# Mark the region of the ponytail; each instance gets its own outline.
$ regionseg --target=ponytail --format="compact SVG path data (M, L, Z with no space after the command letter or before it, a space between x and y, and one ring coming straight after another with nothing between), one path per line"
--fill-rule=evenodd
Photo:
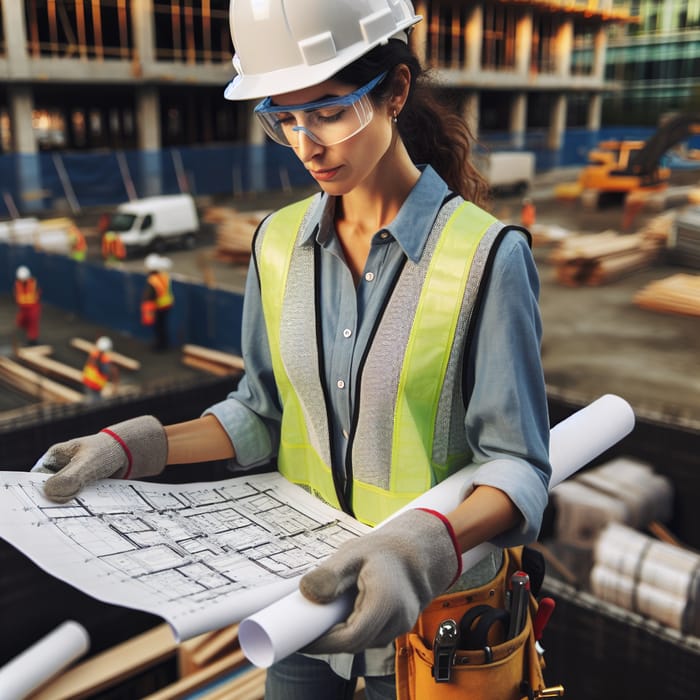
M389 74L370 94L378 103L392 93L392 70L400 64L407 65L411 73L411 84L407 100L398 118L398 131L414 164L430 164L452 189L464 198L480 206L485 206L489 198L489 186L471 161L474 138L466 122L456 113L437 99L435 85L406 44L400 40L391 40L386 44L380 45L336 74L334 79L353 85L365 84L382 72L388 70Z

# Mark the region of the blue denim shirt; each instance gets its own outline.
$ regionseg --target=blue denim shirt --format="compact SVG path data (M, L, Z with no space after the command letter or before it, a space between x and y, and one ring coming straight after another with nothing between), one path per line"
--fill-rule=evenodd
M463 425L477 470L474 485L490 485L507 493L523 515L521 526L492 540L499 547L519 544L536 539L547 500L547 487L551 470L549 462L549 418L540 352L541 322L538 305L539 281L534 261L524 236L515 230L506 233L498 248L487 283L466 366L470 398ZM366 265L356 287L333 228L334 198L324 196L312 215L317 223L299 245L320 246L321 321L324 362L330 407L334 467L344 464L348 431L353 413L359 365L373 325L384 304L396 272L405 256L417 262L423 253L428 234L445 196L449 193L448 186L428 165L393 221L374 235ZM245 292L242 334L246 372L235 391L205 412L216 416L235 446L237 468L252 467L274 460L278 444L281 412L273 374L255 264L251 263Z

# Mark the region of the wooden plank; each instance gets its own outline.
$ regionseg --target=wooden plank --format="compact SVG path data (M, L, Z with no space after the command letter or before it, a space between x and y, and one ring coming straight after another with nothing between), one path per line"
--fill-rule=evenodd
M218 376L224 376L233 374L236 370L232 368L209 362L199 358L184 355L182 359L183 364Z
M38 370L44 374L50 374L76 383L82 386L82 371L50 358L43 355L37 354L33 348L22 348L17 351L18 358L31 367Z
M170 627L164 624L156 627L129 640L95 656L63 673L58 677L33 693L27 700L82 700L93 697L99 692L108 689L175 654L177 646Z
M203 666L229 647L236 646L238 642L238 625L233 625L216 632L210 635L192 654L192 659L195 664L199 666Z
M141 365L138 361L116 352L110 352L110 357L115 364L126 369L136 371L140 369ZM78 338L72 338L70 342L71 346L88 353L92 351L95 347L95 344L86 340Z
M209 665L200 671L195 672L157 692L146 696L141 700L179 700L187 696L187 694L217 680L227 673L247 663L246 657L242 650L238 649L232 653Z
M50 399L63 403L76 403L84 400L83 394L39 374L5 357L0 357L0 370L5 380L15 386L21 391L43 399Z
M51 355L53 351L53 347L50 345L37 345L21 348L24 352L39 356L47 356Z
M212 362L228 366L240 370L244 369L244 360L239 356L206 348L201 346L190 344L185 344L182 348L183 354L192 356Z

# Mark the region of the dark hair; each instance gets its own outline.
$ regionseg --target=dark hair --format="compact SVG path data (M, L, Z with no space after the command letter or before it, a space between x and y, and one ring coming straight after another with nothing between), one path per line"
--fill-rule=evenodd
M385 70L389 75L371 92L374 100L381 101L392 93L394 69L401 64L408 66L411 74L411 84L407 101L398 119L399 133L414 164L430 164L441 176L452 190L478 205L484 205L488 199L489 187L485 180L471 162L472 144L475 140L466 122L455 112L437 99L435 84L405 42L394 39L378 46L333 76L335 80L356 86L365 84Z

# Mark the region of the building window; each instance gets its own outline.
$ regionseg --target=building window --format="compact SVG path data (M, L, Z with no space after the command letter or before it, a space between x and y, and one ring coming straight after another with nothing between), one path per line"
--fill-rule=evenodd
M116 0L97 2L89 2L85 0L26 0L24 4L27 30L28 50L33 57L45 56L104 60L132 58L132 47L130 9L128 0Z
M172 0L168 3L156 1L153 6L156 41L156 54L158 59L192 64L199 63L219 63L229 61L233 53L228 22L229 0Z
M556 37L559 27L553 15L533 15L533 22L531 60L531 71L534 73L553 73L556 69L556 56L555 58Z
M513 69L515 65L516 16L506 8L499 5L484 5L483 22L482 67L486 69Z

